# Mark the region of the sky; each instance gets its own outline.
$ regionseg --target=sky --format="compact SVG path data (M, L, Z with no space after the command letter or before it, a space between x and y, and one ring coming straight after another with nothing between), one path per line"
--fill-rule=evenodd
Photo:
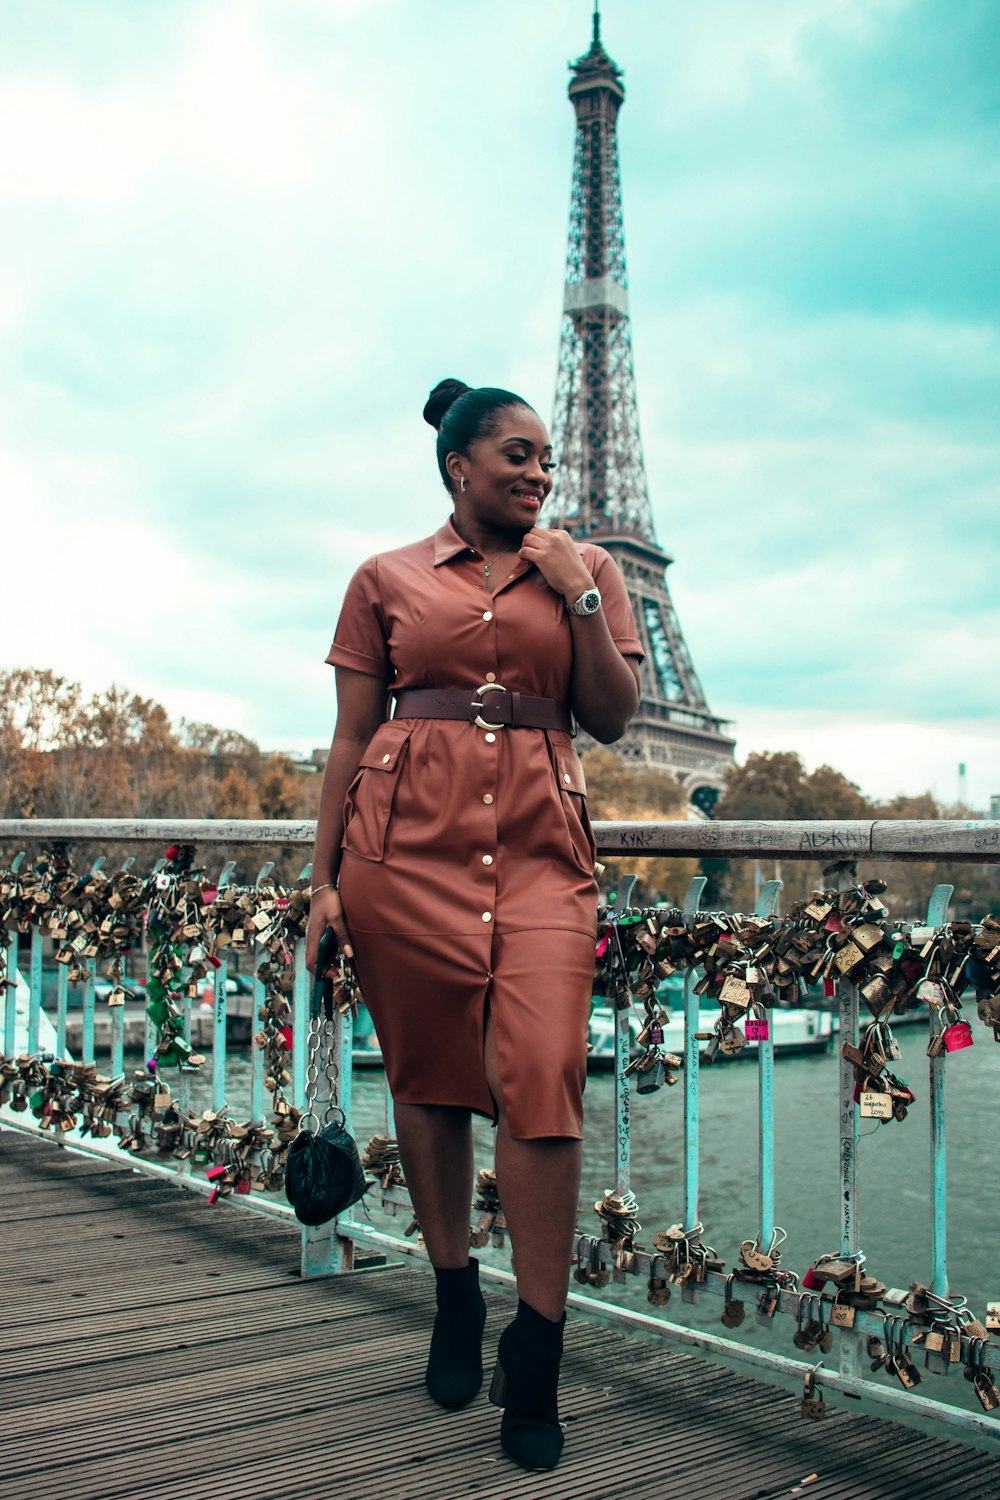
M5 577L0 666L48 667L96 692L116 681L184 716L241 730L267 747L307 751L330 740L337 704L326 654L347 580L364 557L431 533L449 514L421 405L442 376L515 389L550 418L559 338L574 124L565 65L589 46L590 0L87 0L6 0L0 8L0 490ZM929 790L952 803L963 761L974 807L1000 792L1000 333L1000 5L984 0L604 0L603 41L626 75L619 131L639 412L655 522L684 633L713 711L734 721L738 754L787 748L843 771L874 797Z

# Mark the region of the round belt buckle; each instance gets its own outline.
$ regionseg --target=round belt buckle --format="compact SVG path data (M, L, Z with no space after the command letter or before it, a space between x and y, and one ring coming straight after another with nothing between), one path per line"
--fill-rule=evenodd
M505 724L486 721L481 715L477 714L474 719L474 723L485 730L499 730L505 728ZM482 694L490 690L505 693L509 690L500 684L493 682L482 685L476 689L476 694L481 700ZM469 708L484 708L483 703L472 700Z

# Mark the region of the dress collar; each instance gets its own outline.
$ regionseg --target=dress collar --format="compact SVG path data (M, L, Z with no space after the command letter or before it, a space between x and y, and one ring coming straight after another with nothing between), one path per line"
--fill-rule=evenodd
M482 560L482 554L463 539L454 526L453 517L449 519L433 536L434 562L435 568L458 557L465 556ZM493 592L499 593L512 582L534 568L534 564L526 562L514 553L511 559L510 575L502 581Z
M434 550L434 566L436 567L463 554L478 556L477 550L464 540L455 528L451 517L433 536Z

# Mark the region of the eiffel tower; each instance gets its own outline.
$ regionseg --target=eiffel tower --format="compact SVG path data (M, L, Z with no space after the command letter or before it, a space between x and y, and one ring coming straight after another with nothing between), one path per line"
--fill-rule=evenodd
M669 770L682 781L693 806L709 816L733 759L734 741L727 733L728 723L712 715L685 642L665 577L671 559L657 543L641 444L632 353L616 118L625 96L621 68L610 58L601 41L599 3L595 0L591 49L570 65L569 95L577 120L562 331L552 437L560 461L550 524L563 527L575 537L599 543L616 559L626 581L646 658L642 666L641 701L626 738L615 747L628 762ZM581 734L580 749L593 744Z

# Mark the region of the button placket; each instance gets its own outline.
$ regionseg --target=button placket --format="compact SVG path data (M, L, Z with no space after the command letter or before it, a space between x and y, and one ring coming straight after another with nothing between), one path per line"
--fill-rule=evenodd
M478 872L476 883L482 899L480 915L483 926L491 925L495 918L497 895L497 870L496 859L498 839L497 799L499 791L500 743L501 736L491 730L483 735L484 755L489 757L488 765L484 762L483 768L485 785L491 788L480 793L484 814L481 836L471 855L471 869ZM496 681L496 672L483 675L482 681Z

